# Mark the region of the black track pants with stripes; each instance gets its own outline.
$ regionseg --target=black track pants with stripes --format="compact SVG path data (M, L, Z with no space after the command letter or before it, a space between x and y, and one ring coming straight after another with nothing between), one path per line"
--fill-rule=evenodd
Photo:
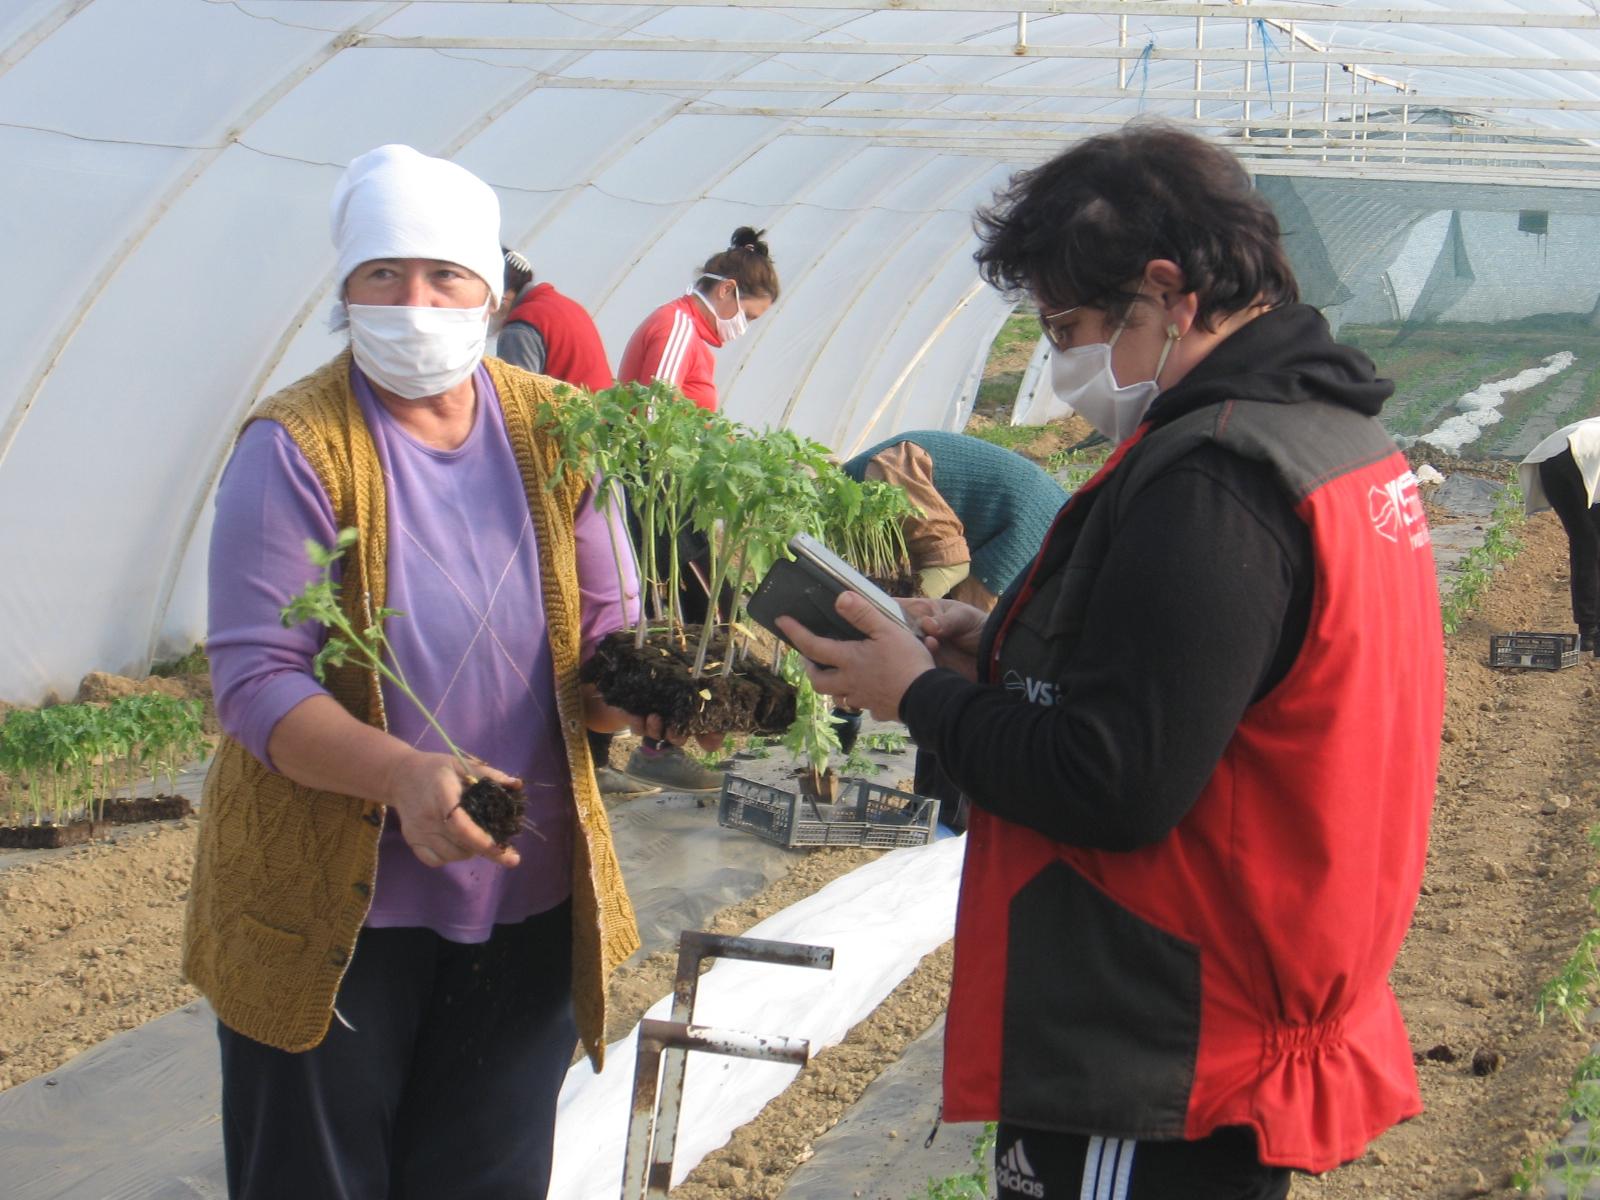
M1001 1123L995 1149L996 1192L1000 1200L1283 1200L1288 1195L1291 1171L1261 1165L1252 1131L1227 1127L1200 1141L1145 1141L1049 1132Z

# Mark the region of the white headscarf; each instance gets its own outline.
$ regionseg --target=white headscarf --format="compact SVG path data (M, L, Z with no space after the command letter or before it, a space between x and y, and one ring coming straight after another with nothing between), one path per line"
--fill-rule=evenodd
M348 166L335 188L331 206L331 234L338 253L337 277L340 293L351 272L363 262L387 258L422 258L454 262L478 275L491 289L491 311L500 305L504 281L504 262L500 240L500 210L497 196L489 186L463 167L447 160L429 157L403 144L388 144L357 157ZM336 299L330 325L337 330L347 322L342 296Z

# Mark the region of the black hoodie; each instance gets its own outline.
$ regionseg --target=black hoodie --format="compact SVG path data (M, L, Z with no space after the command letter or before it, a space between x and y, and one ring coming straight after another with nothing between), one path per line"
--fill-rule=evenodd
M1070 844L1124 850L1162 839L1188 810L1215 768L1244 711L1281 681L1299 652L1309 618L1314 578L1309 532L1269 468L1207 443L1185 456L1142 491L1119 528L1114 550L1099 570L1093 606L1052 707L1018 713L1019 696L936 668L914 680L900 708L916 744L936 754L943 769L979 807ZM1197 409L1227 400L1335 404L1374 417L1393 390L1363 353L1334 341L1320 312L1294 304L1262 315L1227 338L1152 406L1147 418L1155 429Z

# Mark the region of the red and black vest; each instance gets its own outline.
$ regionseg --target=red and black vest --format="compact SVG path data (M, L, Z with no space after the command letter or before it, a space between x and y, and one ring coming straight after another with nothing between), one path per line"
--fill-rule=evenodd
M600 335L590 314L576 301L560 293L549 283L539 283L526 293L506 320L524 323L538 331L544 342L546 354L542 374L594 391L610 388L615 382Z
M1199 798L1167 838L1126 853L1075 848L973 807L957 920L955 975L946 1036L945 1119L1002 1120L1043 1129L1134 1138L1196 1140L1225 1125L1253 1128L1263 1163L1320 1172L1359 1155L1378 1132L1421 1111L1408 1037L1387 978L1409 924L1421 881L1443 714L1442 632L1430 540L1412 472L1376 420L1334 405L1231 402L1201 409L1129 441L1063 510L1024 583L990 620L981 657L986 678L1056 679L1076 644L1100 563L1118 532L1120 515L1142 488L1203 441L1271 467L1310 533L1316 582L1301 653L1277 686L1249 707Z

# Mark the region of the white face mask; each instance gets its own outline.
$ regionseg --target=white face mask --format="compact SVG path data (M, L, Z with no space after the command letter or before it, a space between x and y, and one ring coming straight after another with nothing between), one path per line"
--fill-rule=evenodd
M748 330L748 320L740 303L739 291L737 281L733 279L734 287L735 313L730 319L719 316L708 298L702 295L702 299L715 320L720 341L724 346L742 336ZM707 274L702 277L720 281L729 281L729 277L711 274Z
M1115 443L1123 441L1137 429L1160 390L1155 378L1123 387L1117 384L1111 365L1112 349L1126 325L1124 321L1106 343L1094 343L1065 350L1051 349L1051 382L1057 401L1077 412L1097 430ZM1175 325L1167 326L1167 338L1153 373L1158 378L1172 348L1180 336Z
M486 345L488 301L474 308L347 305L352 351L357 365L375 383L403 398L413 400L445 393L470 376L483 357Z

